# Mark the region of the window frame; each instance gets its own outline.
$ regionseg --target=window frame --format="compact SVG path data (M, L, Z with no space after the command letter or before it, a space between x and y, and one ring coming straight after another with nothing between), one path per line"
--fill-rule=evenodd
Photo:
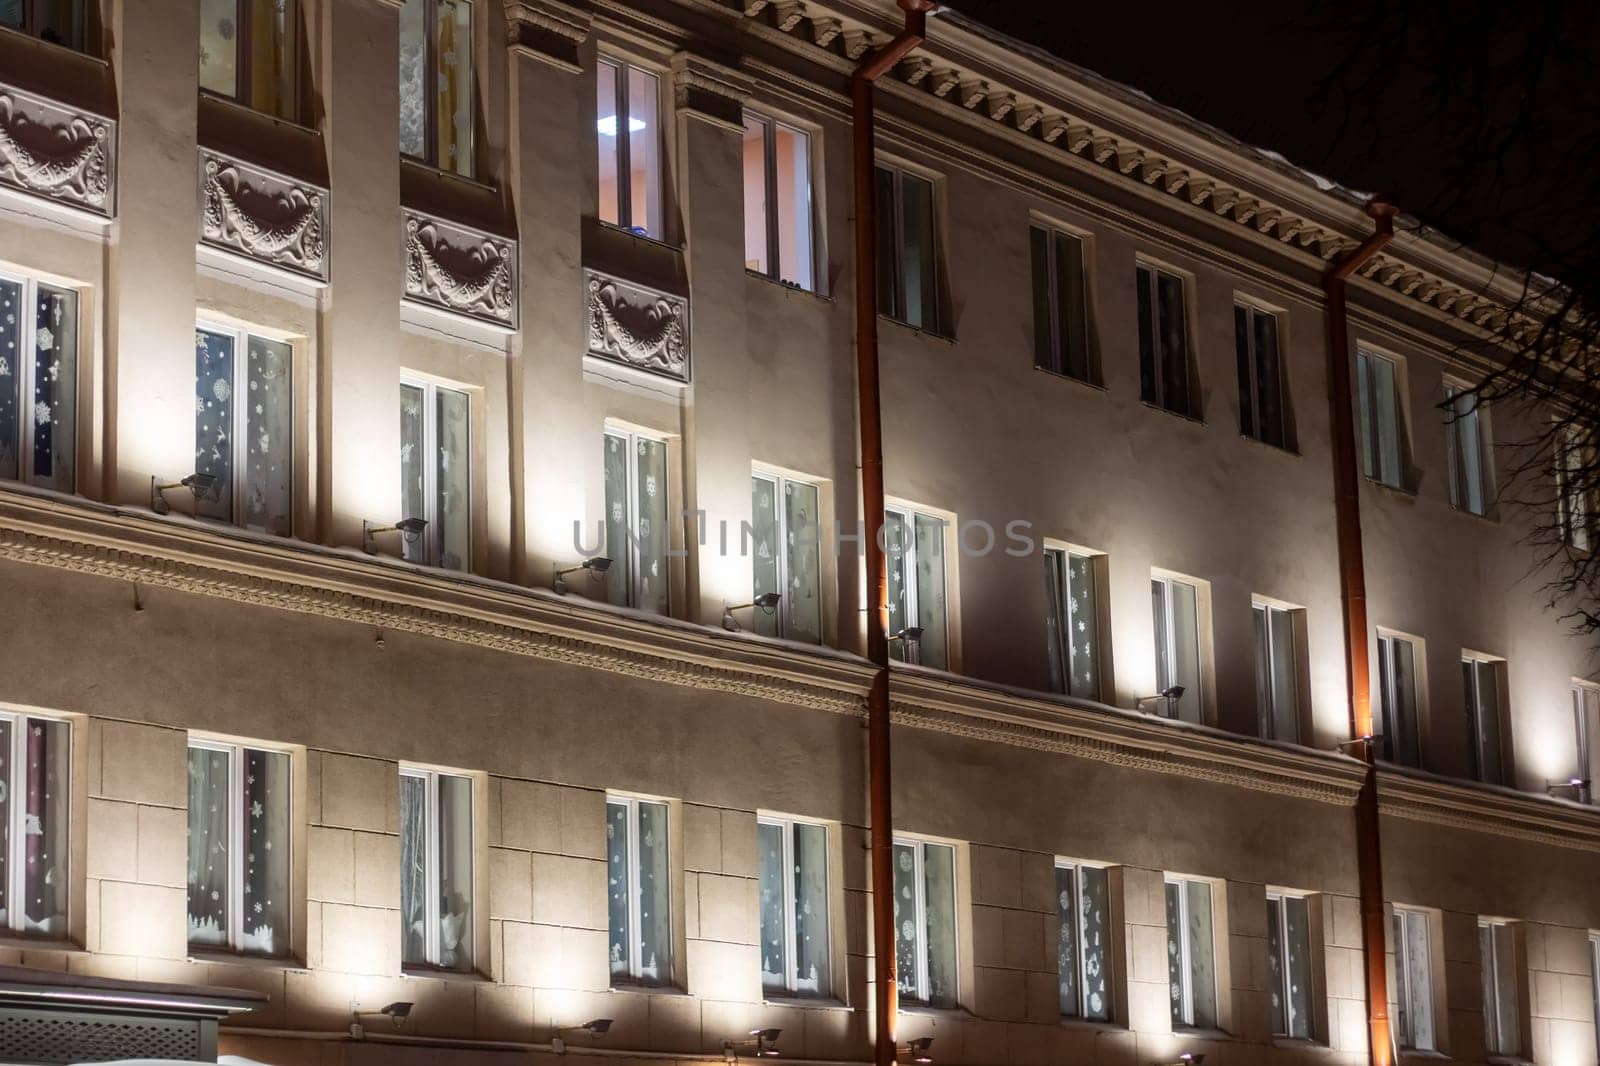
M405 961L404 956L405 929L401 928L401 971L415 971L431 974L473 974L479 972L480 940L478 933L480 886L478 852L480 845L478 826L480 804L478 784L473 774L401 763L398 769L399 778L416 778L424 781L424 841L426 898L432 903L424 908L424 953L427 961ZM471 947L464 965L449 967L440 962L442 918L437 904L442 889L441 848L439 817L439 781L448 777L466 782L471 805L468 821L470 834L469 847L472 887L465 924L471 935ZM404 839L404 824L402 820L400 839ZM405 918L402 901L401 922Z
M20 305L21 327L18 334L19 346L16 373L18 439L14 442L17 448L18 477L15 482L70 494L77 494L80 463L80 385L83 379L82 358L85 290L69 284L59 284L35 274L0 267L0 280L20 285ZM70 444L72 455L72 485L56 486L53 479L44 479L32 472L32 457L35 445L37 425L32 413L37 372L37 308L38 292L41 285L58 292L72 294L74 302L74 328L73 377L68 389L71 398L73 431Z
M665 160L665 140L661 115L663 111L662 88L664 80L660 71L624 58L615 53L601 50L595 60L597 82L608 66L616 73L613 86L616 109L616 123L617 219L615 223L600 221L630 234L661 242L666 241L667 217L665 198L666 181L661 171ZM629 125L634 115L628 76L632 70L653 79L656 85L656 114L650 116L648 128L654 131L657 161L653 193L660 219L659 232L651 232L647 223L638 226L632 218L633 192L633 174L631 165L632 137ZM596 218L601 213L597 181ZM597 137L606 136L598 131L599 115L595 119ZM597 143L597 160L600 149Z
M253 84L255 57L253 46L253 4L259 0L234 0L235 25L238 29L234 44L235 91L230 94L201 85L200 93L232 102L256 112L297 125L299 121L305 61L300 13L300 0L286 0L285 20L289 66L287 81L289 92L283 114L261 108L256 104L247 88Z
M99 51L91 47L92 28L91 23L98 10L98 5L84 0L75 0L78 8L76 15L81 20L80 31L83 39L77 42L63 41L53 41L43 37L38 23L40 18L39 8L41 0L22 0L23 20L21 26L5 26L4 29L23 34L40 42L98 58Z
M1305 650L1301 631L1305 609L1260 597L1252 597L1252 621L1259 614L1265 619L1265 645L1257 643L1258 671L1261 667L1260 655L1266 651L1267 690L1264 694L1257 679L1257 709L1258 727L1262 738L1299 744L1304 730L1304 670ZM1280 666L1272 637L1273 613L1285 616L1290 630L1290 660L1286 667L1293 695L1293 704L1287 716L1294 724L1295 736L1291 738L1278 736L1277 724L1279 717L1275 697L1278 686ZM1269 702L1262 705L1263 694Z
M753 120L761 126L766 235L765 242L769 269L765 271L753 270L749 272L789 287L813 293L820 292L818 243L819 229L817 222L815 187L816 170L812 145L816 139L813 131L757 108L747 106L742 109L742 116L746 124ZM809 267L811 282L807 284L783 278L781 264L781 230L777 208L779 189L777 174L777 135L780 128L805 140L807 146L805 175L806 181L806 199L804 210L807 231L810 235Z
M288 834L290 891L294 892L294 850L300 846L295 826L294 791L299 785L293 753L288 748L256 742L231 741L191 734L187 741L187 748L226 753L228 757L229 787L229 867L227 880L229 895L227 942L226 946L188 943L190 956L213 954L282 961L292 958L294 942L299 935L292 899L284 902L289 935L282 951L271 955L245 951L241 944L244 931L244 865L246 852L242 845L245 837L244 770L246 751L251 750L282 756L287 760L288 782L286 829Z
M1171 1025L1175 1031L1220 1029L1222 1025L1224 989L1217 975L1223 959L1217 950L1218 940L1217 922L1219 909L1217 883L1207 878L1163 873L1163 919L1165 923L1165 885L1178 885L1180 943L1179 948L1179 964L1182 977L1180 1010L1184 1020L1174 1019ZM1195 1020L1194 1005L1193 968L1191 964L1190 907L1188 888L1191 884L1204 886L1209 894L1211 905L1210 933L1212 956L1212 991L1217 1017L1213 1026L1199 1026Z
M287 516L290 538L294 535L297 516L296 504L300 485L295 475L299 441L294 431L298 402L296 364L298 354L295 343L291 338L263 330L196 315L195 331L227 336L233 342L233 417L230 429L232 483L230 492L231 510L227 523L244 529L242 508L247 478L249 406L242 398L249 395L249 342L252 337L289 346L290 353L289 404L289 440L284 458L287 467L289 512ZM199 515L204 520L211 516Z
M464 398L467 413L466 454L467 469L463 476L468 491L467 510L467 538L462 551L462 573L471 573L475 544L473 527L474 507L474 434L476 430L472 389L441 381L426 375L402 371L399 384L401 389L408 387L421 389L423 393L423 447L425 455L423 497L426 525L423 532L424 558L412 564L443 569L443 526L438 513L438 425L437 392L441 390L457 393Z
M1507 783L1507 716L1504 698L1508 688L1506 659L1463 649L1461 655L1464 677L1464 694L1469 721L1469 761L1475 781L1502 786ZM1484 732L1484 718L1487 712L1493 714L1496 773L1491 777L1487 772L1483 757L1487 739ZM1492 708L1486 708L1481 697L1483 681L1481 675L1483 667L1487 667L1494 687Z
M1479 517L1490 517L1492 509L1491 496L1492 477L1490 468L1491 446L1488 437L1488 405L1480 398L1471 395L1471 386L1451 378L1443 381L1449 499L1453 509ZM1468 470L1462 456L1468 424L1474 427L1477 458L1477 477L1475 486L1468 481ZM1469 405L1466 411L1457 410L1460 403ZM1473 507L1474 489L1479 507Z
M775 555L777 585L782 592L775 614L777 638L799 640L804 638L793 635L792 606L789 584L791 567L788 512L784 504L786 486L790 484L803 485L817 492L817 568L818 630L816 644L825 644L826 613L823 608L823 554L821 550L821 515L823 488L821 481L795 476L755 464L751 472L752 481L761 480L771 484L774 497L774 530L778 543Z
M1363 475L1368 481L1409 493L1406 437L1405 400L1405 367L1402 359L1361 343L1356 350L1357 430L1361 435L1361 454ZM1383 420L1377 417L1380 412L1378 390L1370 370L1362 371L1362 360L1383 362L1391 368L1394 396L1392 405L1383 405L1383 412L1390 416L1394 441L1395 481L1384 478L1382 468ZM1360 386L1364 373L1367 387Z
M1519 959L1517 922L1480 916L1477 921L1480 951L1480 984L1485 986L1484 991L1493 997L1493 1004L1486 998L1482 1005L1484 1019L1485 1051L1489 1058L1522 1058L1525 1027L1522 1023L1522 1007L1525 996L1521 984L1521 969ZM1517 1001L1511 1005L1516 1032L1509 1034L1503 1030L1501 1022L1506 1006L1501 997L1502 978L1509 980ZM1510 942L1510 959L1502 958L1501 929ZM1491 958L1482 958L1482 947L1486 930ZM1509 973L1501 973L1502 962L1509 966Z
M1072 931L1077 969L1076 978L1077 996L1076 1013L1069 1014L1062 1010L1058 994L1058 1008L1061 1018L1093 1024L1107 1025L1114 1024L1116 1013L1117 968L1115 964L1117 955L1116 932L1120 928L1109 865L1059 857L1054 862L1055 871L1071 870L1074 888L1074 908ZM1087 869L1099 870L1107 876L1107 909L1106 929L1109 941L1104 948L1105 983L1107 999L1103 1011L1104 1017L1092 1016L1087 1000L1088 986L1083 915L1083 871ZM1056 914L1059 922L1059 900Z
M1208 593L1204 582L1184 575L1157 569L1151 572L1151 583L1164 586L1162 624L1163 640L1155 646L1157 688L1163 690L1180 682L1177 676L1175 603L1171 591L1172 584L1182 584L1192 589L1194 594L1196 679L1194 686L1197 705L1197 724L1205 724L1209 709L1206 688L1210 681L1206 652L1208 623L1205 599ZM1173 705L1174 714L1170 716L1163 712L1160 717L1183 722L1181 700ZM1163 674L1167 675L1166 684L1162 683Z
M1045 283L1050 354L1054 365L1046 366L1038 361L1041 324L1034 313L1034 367L1049 374L1097 387L1100 383L1096 367L1089 263L1091 247L1091 237L1080 231L1034 216L1029 222L1030 264L1033 286L1038 286L1037 268L1039 264L1032 261L1032 243L1035 230L1045 237ZM1060 306L1060 268L1057 239L1065 236L1076 243L1081 290L1082 318L1074 330L1082 335L1083 375L1073 374L1068 367L1068 345L1062 331L1068 312Z
M892 513L901 519L905 536L899 553L903 562L907 628L920 623L922 612L921 591L917 571L919 558L916 542L916 521L918 517L939 523L943 531L948 532L954 523L949 516L912 504L889 500L884 505L885 521L883 540L887 544L888 515ZM943 564L944 605L945 661L929 668L952 671L954 658L952 626L950 557L948 537L943 537ZM891 658L913 665L922 665L922 641L917 642L915 659L895 656L894 638L897 634L889 633ZM885 556L889 565L893 565L892 546L885 549ZM906 642L901 642L901 656L907 655Z
M780 828L783 841L783 869L786 875L782 877L784 944L784 988L780 990L767 988L763 974L763 993L767 998L776 995L785 998L808 999L827 999L832 997L835 984L834 920L835 916L833 902L835 880L832 860L835 837L834 828L827 822L759 812L756 824ZM792 874L794 870L794 839L796 826L820 829L824 834L824 882L822 896L825 908L826 945L830 978L814 991L798 989L797 961L795 948L797 905Z
M1409 634L1379 628L1376 635L1377 653L1375 658L1379 697L1377 721L1382 731L1382 757L1384 761L1419 769L1423 768L1423 738L1422 734L1425 656L1425 642ZM1386 705L1391 706L1399 713L1398 688L1393 667L1393 646L1401 642L1409 647L1411 658L1410 687L1411 722L1406 723L1416 754L1416 763L1404 761L1398 755Z
M1280 954L1278 965L1283 987L1279 991L1283 997L1284 1017L1290 1032L1272 1034L1274 1038L1316 1043L1321 1040L1318 1023L1317 998L1319 983L1316 978L1319 955L1310 895L1278 889L1268 889L1264 895L1270 912L1269 919L1277 923ZM1295 1021L1290 990L1294 977L1290 963L1290 947L1288 906L1291 901L1304 906L1308 955L1303 980L1307 987L1306 999L1310 1009L1306 1020L1307 1036L1297 1036L1292 1033Z
M1101 702L1108 688L1109 664L1105 634L1108 627L1102 626L1102 607L1107 601L1102 572L1106 554L1065 544L1051 542L1044 544L1043 555L1057 558L1055 565L1061 580L1051 584L1048 621L1056 623L1055 648L1049 649L1056 658L1052 665L1053 672L1057 661L1066 672L1058 694L1072 696L1071 677L1079 664L1070 635L1070 627L1074 616L1071 607L1071 564L1074 559L1083 559L1087 564L1094 602L1091 620L1093 626L1095 691L1092 695L1072 697Z
M1192 277L1188 273L1141 256L1135 260L1136 277L1135 312L1137 316L1137 297L1140 289L1148 289L1150 317L1138 320L1139 331L1149 328L1151 339L1151 355L1156 364L1150 370L1155 394L1151 399L1144 396L1141 387L1141 402L1162 411L1195 421L1203 421L1199 410L1194 333L1190 319ZM1162 343L1160 298L1162 277L1174 279L1179 283L1181 303L1178 313L1183 325L1183 342L1184 392L1182 406L1173 406L1169 400L1164 368L1166 361L1160 348ZM1140 350L1141 372L1143 355Z
M1397 934L1394 946L1395 968L1395 1002L1397 1006L1393 1037L1397 1048L1402 1051L1441 1052L1436 1013L1438 998L1433 960L1436 938L1432 914L1423 909L1401 905L1392 905L1390 927ZM1412 1032L1407 1034L1400 1018L1411 1018L1417 1005L1411 1002L1414 982L1408 946L1410 925L1414 922L1422 922L1428 957L1426 994L1431 1042L1427 1045L1417 1045L1414 1022L1410 1027Z
M625 517L628 530L626 558L619 558L613 545L605 542L604 551L614 564L623 563L627 580L627 607L640 610L651 610L642 605L642 571L644 540L639 531L638 491L639 479L637 442L644 440L659 444L664 451L662 496L665 500L666 527L663 531L663 555L668 571L665 575L666 608L661 614L670 618L673 605L671 566L671 534L674 448L672 437L628 425L608 422L602 430L602 446L609 436L623 441L626 456ZM602 448L602 467L604 463L604 452ZM605 502L602 489L602 507Z
M0 926L0 935L47 944L67 941L75 936L73 917L77 902L73 896L82 884L74 863L78 786L76 776L78 753L77 723L71 718L7 704L0 704L0 720L11 725L11 743L9 773L0 779L9 793L8 848L13 849L6 854L6 923ZM27 725L30 719L40 719L58 724L63 728L67 743L65 762L68 779L59 786L66 792L61 811L67 822L67 854L61 863L65 872L64 904L61 914L64 928L58 933L32 933L27 930L27 862L20 861L23 844L27 839L27 803L18 801L27 795Z
M1256 442L1291 453L1296 451L1293 435L1286 362L1284 358L1284 339L1286 315L1280 311L1236 296L1233 304L1235 317L1242 313L1245 317L1245 351L1238 351L1236 338L1236 357L1241 360L1248 380L1248 394L1240 397L1241 435ZM1274 356L1278 366L1277 378L1278 410L1277 441L1267 440L1262 431L1260 355L1255 324L1260 317L1273 319ZM1248 404L1250 429L1244 424Z
M1597 1045L1600 1046L1600 932L1590 930L1588 937L1588 943L1590 959L1593 1008L1593 1020Z
M1574 780L1579 782L1577 799L1581 802L1592 804L1597 800L1595 770L1596 743L1600 741L1600 686L1574 678L1570 685L1573 706L1577 765Z
M470 13L470 50L472 54L472 67L469 94L472 99L472 113L469 143L466 147L464 171L452 168L439 158L439 111L438 104L440 67L438 53L439 45L437 32L439 0L414 0L423 5L422 14L424 47L423 128L423 155L413 155L401 149L401 157L427 167L471 181L477 181L478 119L477 85L482 74L477 49L480 17L484 6L477 0L454 0L468 6ZM392 0L402 7L411 0Z
M943 293L944 271L940 224L941 188L937 177L920 170L879 158L874 164L874 193L876 197L877 173L882 172L891 175L893 192L890 204L875 204L881 218L886 210L893 226L894 244L890 259L893 269L892 311L883 309L881 294L875 295L876 313L908 328L947 338ZM930 262L932 273L930 288L933 298L922 323L912 323L907 316L908 296L904 265L906 245L904 209L904 184L907 177L927 185L930 217Z
M1587 553L1593 549L1597 531L1595 493L1581 484L1575 487L1571 484L1572 470L1580 471L1594 463L1596 455L1591 433L1585 428L1570 425L1555 428L1555 451L1556 503L1562 544L1573 551Z
M673 803L665 799L607 791L604 798L606 806L617 804L627 807L628 856L628 964L626 976L608 971L609 987L614 988L669 988L676 986L680 952L678 917L679 900L674 890L678 872L674 854L678 828ZM662 808L668 836L666 851L668 858L668 874L665 887L669 955L662 973L654 980L643 976L643 962L640 956L642 944L642 908L640 884L640 804L654 804ZM610 934L608 913L608 942Z
M965 963L961 948L961 891L959 883L962 870L960 850L955 843L896 833L892 835L891 847L909 847L913 850L914 914L917 953L916 996L904 998L906 1002L919 1009L936 1010L954 1009L961 1004L963 967ZM951 906L954 922L951 929L953 974L956 985L949 1007L932 1004L929 970L930 947L926 871L926 849L930 847L946 848L950 853L952 877Z

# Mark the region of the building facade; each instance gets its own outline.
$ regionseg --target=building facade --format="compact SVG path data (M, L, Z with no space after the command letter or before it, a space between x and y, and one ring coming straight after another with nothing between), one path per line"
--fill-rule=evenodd
M82 977L265 993L265 1005L222 1018L218 1047L265 1063L493 1062L510 1053L717 1061L778 1048L785 1059L867 1061L873 1036L865 701L869 684L855 395L850 74L900 26L889 0L24 0L0 12L0 759L5 766L4 965ZM1323 274L1372 230L1362 199L1115 85L946 12L877 87L877 277L888 517L896 937L902 1055L953 1063L1357 1062L1368 1058L1354 811L1364 766L1338 749L1352 739L1337 545ZM1538 413L1473 409L1452 398L1485 369L1461 343L1499 325L1516 292L1476 256L1405 228L1351 283L1349 311L1379 771L1390 1016L1400 1057L1586 1066L1597 1062L1600 816L1589 803L1600 708L1589 659L1530 578L1523 516L1495 505L1495 449ZM1570 500L1572 537L1587 549L1589 505Z

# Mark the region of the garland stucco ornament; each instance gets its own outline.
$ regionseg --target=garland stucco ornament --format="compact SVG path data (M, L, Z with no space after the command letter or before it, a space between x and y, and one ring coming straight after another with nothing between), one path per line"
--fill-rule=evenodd
M43 98L8 87L0 86L0 183L35 196L110 217L113 213L115 124L112 120L69 108Z
M404 211L406 264L405 295L408 300L503 327L516 328L516 247L515 242L412 211Z
M327 192L316 186L294 181L257 167L202 149L202 241L206 244L322 281L327 281Z
M687 343L687 302L684 298L649 289L589 270L587 274L587 291L590 353L598 358L685 383L689 381L689 351Z

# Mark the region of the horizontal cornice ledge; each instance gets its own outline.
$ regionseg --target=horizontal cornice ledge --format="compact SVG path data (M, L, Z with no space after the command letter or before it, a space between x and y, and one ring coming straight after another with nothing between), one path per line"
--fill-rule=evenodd
M559 0L505 0L507 43L512 52L543 61L568 72L579 73L583 70L581 47L592 32L593 16L586 8Z
M1494 835L1582 851L1600 852L1600 810L1543 796L1516 792L1503 788L1450 781L1386 768L1379 776L1379 812L1386 817Z

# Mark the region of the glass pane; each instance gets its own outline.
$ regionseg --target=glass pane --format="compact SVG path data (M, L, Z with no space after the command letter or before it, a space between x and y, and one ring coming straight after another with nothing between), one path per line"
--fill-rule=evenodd
M904 630L909 624L909 588L907 578L907 554L911 546L907 536L906 517L900 512L886 511L883 538L886 552L888 629L890 637ZM890 655L904 661L907 653L906 641L890 641Z
M1074 697L1099 700L1098 659L1100 652L1098 641L1098 611L1096 595L1095 564L1092 557L1070 552L1067 557L1068 565L1068 608L1067 615L1070 637L1068 644L1070 651L1070 681L1068 690Z
M1287 1035L1289 1031L1287 985L1285 973L1286 967L1283 939L1283 918L1284 900L1268 896L1267 903L1268 955L1269 973L1269 991L1272 1032L1275 1036Z
M1311 975L1312 957L1310 945L1309 905L1304 898L1287 898L1283 900L1286 927L1287 973L1287 990L1289 1013L1288 1035L1301 1039L1313 1038L1311 999Z
M1408 912L1403 923L1405 938L1406 967L1408 976L1408 1007L1414 1048L1430 1050L1434 1047L1430 958L1426 915Z
M298 47L297 38L298 15L295 0L250 0L251 29L250 100L255 109L293 121L296 117L295 96Z
M1463 506L1472 513L1481 515L1485 513L1485 501L1482 456L1481 410L1471 399L1464 401L1463 406L1470 407L1470 411L1460 418L1459 427L1461 471L1463 494Z
M905 304L903 318L907 324L932 331L939 331L933 185L927 180L901 173L903 250L902 271Z
M919 648L919 663L942 669L948 665L947 641L946 570L943 520L919 514L915 518L915 545L918 617L917 623L923 630Z
M1272 674L1272 651L1269 633L1268 617L1269 608L1257 605L1253 611L1253 619L1256 648L1256 691L1259 735L1265 738L1272 738L1275 731Z
M188 752L188 816L187 907L188 942L193 945L224 947L228 945L229 873L232 860L229 827L230 801L230 761L229 752L205 748L190 748Z
M1058 975L1059 1009L1062 1016L1077 1017L1080 1013L1080 998L1078 940L1078 906L1075 868L1067 866L1059 866L1055 868L1058 920Z
M778 506L778 481L773 478L755 475L752 479L752 520L751 524L752 598L757 599L763 595L774 592L782 593L779 567L781 551ZM751 629L767 636L778 636L780 626L780 616L757 607L750 609Z
M1064 553L1057 550L1045 550L1044 555L1045 570L1046 624L1046 635L1051 691L1063 693L1067 691L1069 665L1066 652L1065 590Z
M1282 392L1283 388L1277 333L1277 317L1269 313L1259 312L1251 315L1255 329L1255 368L1257 377L1256 388L1259 417L1259 439L1266 443L1280 447L1286 446Z
M1357 352L1357 399L1364 475L1368 478L1377 478L1377 449L1375 429L1376 419L1373 409L1372 384L1373 373L1371 356L1364 352Z
M25 320L21 310L23 295L21 283L0 278L0 478L15 480L20 475L19 454L22 425L18 417L23 371L22 335Z
M239 947L243 952L279 957L289 953L290 875L290 758L286 753L247 749L243 750L245 779L243 783L244 823L246 827L243 884L243 921Z
M195 472L213 475L216 481L208 491L196 495L196 514L227 521L233 520L234 345L234 339L231 335L196 329Z
M605 578L608 603L624 606L629 603L633 569L632 532L629 522L628 483L629 460L628 437L607 432L604 436L603 469L605 500L604 522L606 553L614 561Z
M1251 335L1249 310L1236 304L1234 310L1234 324L1236 351L1237 380L1239 395L1241 434L1253 438L1257 436L1255 409L1254 372L1250 347Z
M32 411L33 415L33 437L31 479L34 483L69 493L74 488L76 416L77 293L40 284L36 292Z
M954 849L944 845L924 844L927 967L928 971L928 1004L936 1007L953 1008L957 1006L957 994Z
M437 543L439 547L438 565L447 569L466 570L470 562L470 404L467 394L447 388L436 388L436 425L437 455L435 518Z
M1156 365L1156 345L1154 303L1154 275L1149 268L1139 265L1136 269L1136 288L1140 365L1141 399L1144 403L1159 404L1158 377Z
M240 522L246 527L282 536L292 535L292 391L291 386L292 348L288 344L251 335L247 341L247 386L245 476Z
M27 28L25 16L30 7L33 14L32 33L43 40L59 44L80 51L84 50L84 0L31 0L0 0L0 24L19 29Z
M769 991L782 992L787 990L788 968L785 916L786 903L785 894L784 826L763 822L758 824L758 853L760 948L763 987Z
M797 823L793 826L794 884L794 925L795 989L803 994L822 995L831 990L829 933L827 831L822 825Z
M669 570L668 559L670 532L668 517L667 448L665 442L639 437L635 444L638 467L636 476L637 482L638 530L640 569L638 608L664 615L668 613Z
M1184 284L1182 278L1157 271L1157 277L1162 385L1162 405L1168 410L1186 414L1191 412L1188 381L1187 331L1184 304Z
M1199 1028L1215 1028L1217 1024L1217 995L1214 951L1211 885L1201 882L1190 881L1184 883L1187 905L1187 940L1193 1016L1192 1024Z
M1501 1052L1502 1048L1497 1027L1500 1013L1497 1000L1498 984L1496 971L1497 965L1492 925L1482 923L1478 925L1480 960L1480 977L1486 1050L1492 1054Z
M1081 921L1081 948L1083 967L1083 998L1084 1016L1092 1020L1111 1021L1111 998L1109 990L1109 972L1112 956L1110 937L1109 874L1104 868L1084 867L1079 870L1081 888L1079 904Z
M199 59L199 87L230 97L238 96L237 67L240 34L238 0L200 0Z
M437 777L438 797L438 866L440 882L438 887L439 953L437 964L448 969L471 970L473 945L472 808L472 782L468 778L441 774Z
M1172 652L1175 669L1175 683L1183 686L1185 691L1177 703L1178 718L1198 724L1202 719L1201 681L1197 593L1195 587L1184 582L1172 581L1168 583L1170 590L1172 615Z
M821 538L818 487L802 482L785 481L783 485L784 523L784 550L786 554L787 584L783 592L786 621L785 636L792 640L820 643L822 639L820 585L820 550Z
M400 388L401 494L402 518L428 518L426 481L427 464L425 390L418 386L402 384ZM428 531L418 536L402 535L403 556L407 561L424 562L427 557Z
M1411 642L1395 638L1385 638L1388 651L1386 658L1391 674L1390 686L1393 691L1392 706L1385 705L1386 718L1385 727L1389 737L1389 749L1393 760L1404 765L1420 766L1415 701L1416 697L1413 652Z
M426 0L404 0L399 13L399 146L402 154L419 158L424 157L427 149L427 28L425 24Z
M1377 477L1386 484L1397 487L1401 485L1398 425L1399 400L1394 363L1386 359L1373 357L1369 361L1369 374L1372 380L1377 454Z
M922 998L919 986L919 917L917 912L916 845L896 842L893 846L894 864L894 906L897 989L901 998L915 1002Z
M1050 235L1045 229L1030 226L1030 256L1032 279L1032 294L1035 366L1057 373L1063 372L1057 355L1054 332L1055 318L1053 303L1054 294L1050 266Z
M11 836L12 814L12 791L9 784L12 780L15 720L7 717L0 717L0 782L7 783L0 790L0 929L11 928L11 900L10 896L12 843Z
M659 150L660 144L658 90L658 77L630 66L627 70L628 88L629 197L631 210L630 223L635 231L659 239L663 236L661 214L661 180Z
M766 120L754 115L745 114L742 153L745 268L764 274L771 274L771 264L768 253L769 244L766 170Z
M630 973L630 901L631 883L628 816L629 808L626 803L608 802L606 832L607 837L609 944L610 971L613 977L626 976Z
M897 282L901 252L896 239L896 218L899 210L894 172L879 166L875 173L876 245L878 313L896 318L903 318L903 303Z
M1291 612L1277 609L1268 609L1267 614L1270 625L1272 678L1273 736L1280 740L1292 743L1298 743L1297 657L1295 652L1294 619Z
M1167 881L1164 886L1167 933L1167 946L1171 1021L1175 1026L1189 1024L1184 994L1188 979L1188 974L1184 965L1183 948L1183 929L1181 884Z
M474 81L473 64L472 6L469 0L437 0L436 82L438 95L436 104L438 139L436 162L440 168L470 177L473 173L473 148Z
M1090 381L1087 340L1088 319L1087 315L1082 243L1077 237L1059 232L1054 235L1056 276L1057 334L1063 373L1080 380Z
M412 774L401 774L400 779L400 847L402 941L402 959L404 963L426 965L430 961L427 956L427 913L429 890L427 883L427 778Z
M1174 683L1174 669L1168 635L1167 583L1160 579L1151 579L1153 635L1157 672L1157 689L1163 692ZM1162 706L1162 713L1171 713L1168 707Z
M64 722L30 717L27 721L26 755L27 763L25 822L27 836L24 887L26 908L26 932L58 937L66 935L69 846L68 793L70 757L70 726Z
M778 234L779 278L808 290L814 290L814 261L812 228L810 139L806 133L777 122L774 127L775 137L776 201Z
M617 97L619 70L615 64L602 59L597 62L597 84L596 119L599 154L598 179L598 215L601 221L620 225L619 202L618 102Z
M668 983L672 977L672 939L670 913L670 875L668 845L668 809L666 804L640 801L638 807L639 979L651 983Z

